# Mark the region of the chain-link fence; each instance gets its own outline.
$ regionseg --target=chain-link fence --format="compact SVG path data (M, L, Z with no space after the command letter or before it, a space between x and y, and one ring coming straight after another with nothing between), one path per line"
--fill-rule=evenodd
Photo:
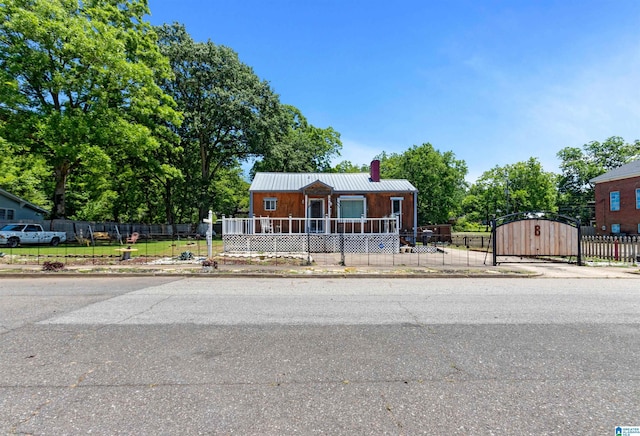
M64 243L54 247L46 245L20 245L16 247L0 246L0 263L13 265L28 264L42 264L46 262L57 262L76 265L88 264L92 265L109 264L114 264L125 261L132 263L140 263L164 261L195 260L206 257L209 251L205 239L177 238L166 238L164 239L139 239L134 243L127 243L125 239L121 242L111 239L100 240L100 239L74 241L69 243ZM215 241L216 253L222 249L221 241Z
M304 266L384 267L440 267L455 266L476 267L492 264L491 236L452 236L452 243L433 242L427 244L401 245L399 249L390 250L373 245L361 247L350 246L338 240L325 250L315 244L310 244L311 250L292 251L290 245L274 241L268 251L260 244L255 245L256 249L249 247L243 250L225 252L222 239L213 239L212 259L219 264L239 268L243 265ZM115 240L99 240L63 243L55 247L47 245L23 245L16 247L0 246L0 264L10 265L42 265L46 263L58 262L64 265L157 265L182 263L199 265L209 256L206 239L175 237L159 239L140 239L134 244L121 243ZM582 238L583 261L600 260L635 263L639 261L637 238L617 239L595 238ZM498 262L510 262L514 259L503 259ZM375 241L379 245L385 242Z
M470 247L436 243L429 245L404 246L397 252L376 247L364 252L342 245L342 250L320 251L290 251L285 244L281 251L276 243L269 252L262 249L224 252L222 240L213 240L212 257L219 265L240 266L244 265L339 266L419 267L457 265L470 266L486 264L491 261L491 256L485 251L474 249ZM13 248L0 245L0 263L10 265L42 265L46 263L58 262L64 265L87 266L112 265L174 264L187 263L199 264L209 257L206 239L173 238L160 240L142 239L133 244L96 240L92 243L65 243L55 247L44 245L26 245Z

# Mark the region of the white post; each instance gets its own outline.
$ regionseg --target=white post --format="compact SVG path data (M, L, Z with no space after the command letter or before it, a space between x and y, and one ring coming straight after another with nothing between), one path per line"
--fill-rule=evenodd
M212 245L213 223L213 215L212 210L208 210L208 218L203 220L203 222L208 223L208 228L206 233L206 237L208 252L208 258L212 258Z
M328 209L327 218L327 226L331 226L332 208L332 197L330 193L328 196L328 202L327 211ZM329 227L326 233L333 233L334 231L335 230Z

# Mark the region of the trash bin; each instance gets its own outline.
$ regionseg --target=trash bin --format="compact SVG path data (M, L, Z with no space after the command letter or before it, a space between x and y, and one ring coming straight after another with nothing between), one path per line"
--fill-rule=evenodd
M424 229L422 235L422 241L423 245L427 245L433 233L433 231L428 229Z

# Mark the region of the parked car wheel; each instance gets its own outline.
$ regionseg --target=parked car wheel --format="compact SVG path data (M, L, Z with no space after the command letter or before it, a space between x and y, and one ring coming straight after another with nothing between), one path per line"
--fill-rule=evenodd
M19 244L19 238L15 237L10 237L7 242L7 246L10 248L16 248Z
M51 241L50 240L50 245L55 247L59 245L60 241L60 238L58 237L53 237Z

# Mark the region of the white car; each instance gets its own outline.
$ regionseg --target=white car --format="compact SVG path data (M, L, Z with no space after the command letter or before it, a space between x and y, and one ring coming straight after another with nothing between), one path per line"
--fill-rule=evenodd
M19 245L48 244L55 246L62 242L66 242L66 233L62 232L44 231L41 225L29 223L14 223L12 224L7 224L0 229L0 244L5 245L11 248L15 248Z

